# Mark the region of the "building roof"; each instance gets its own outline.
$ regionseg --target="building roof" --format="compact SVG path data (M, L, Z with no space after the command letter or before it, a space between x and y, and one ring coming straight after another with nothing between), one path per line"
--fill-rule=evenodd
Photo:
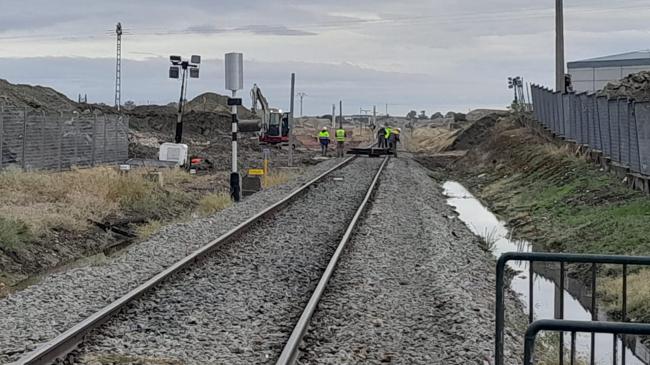
M607 56L593 58L570 62L567 64L568 68L576 69L577 68L611 67L630 66L650 66L650 50L642 50L631 52Z

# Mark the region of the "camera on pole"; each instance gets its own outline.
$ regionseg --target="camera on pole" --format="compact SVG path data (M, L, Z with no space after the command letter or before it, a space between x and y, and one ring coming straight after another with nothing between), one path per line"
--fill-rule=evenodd
M183 127L182 123L184 102L186 95L186 82L189 69L189 78L199 78L199 66L202 58L198 55L192 55L190 61L182 60L181 56L175 55L171 55L170 58L171 65L169 69L169 78L176 79L181 78L181 89L178 110L176 130L175 139L175 143L181 143Z

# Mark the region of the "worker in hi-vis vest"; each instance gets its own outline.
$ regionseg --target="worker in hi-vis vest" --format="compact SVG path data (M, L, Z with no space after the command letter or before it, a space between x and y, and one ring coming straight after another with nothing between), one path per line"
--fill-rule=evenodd
M388 148L390 149L389 143L389 139L392 134L392 130L387 124L384 129L385 129L385 133L384 138L385 139L384 144L384 148Z
M337 129L335 133L335 137L337 142L337 150L336 148L337 157L343 157L345 152L344 149L345 140L346 136L346 131L341 127Z
M326 156L327 154L328 146L330 141L329 138L329 133L327 129L327 127L323 127L319 134L318 138L320 143L322 156Z

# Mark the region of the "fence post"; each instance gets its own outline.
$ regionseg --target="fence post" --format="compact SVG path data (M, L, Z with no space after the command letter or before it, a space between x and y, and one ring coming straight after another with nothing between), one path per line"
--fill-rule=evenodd
M95 165L96 143L96 139L97 121L97 116L95 111L93 111L93 124L92 141L91 162L91 166L94 167Z
M103 129L103 154L102 161L104 164L107 163L107 137L107 121L106 114L103 115L104 122Z
M46 118L45 111L41 111L41 117L42 117L40 129L41 137L41 142L39 147L41 166L40 166L43 170L46 166L45 162L46 158L44 151L45 139L45 128Z
M0 102L0 170L2 170L3 166L4 150L4 146L3 142L4 138L4 104Z
M23 131L22 146L22 150L21 154L22 154L21 162L21 166L24 171L26 167L25 154L26 145L27 129L27 108L23 108Z
M59 112L59 118L57 119L58 131L59 131L58 135L59 139L58 148L58 170L61 171L62 169L62 154L63 132L63 125L62 121L63 117L63 112Z
M79 161L78 160L78 138L79 130L78 121L75 121L75 118L73 113L72 122L73 129L74 151L74 164L71 164L71 166L77 166Z
M114 150L113 148L114 152L113 158L114 156L114 161L118 161L118 155L119 151L118 146L119 135L118 137L119 127L119 122L118 118L115 118L114 123L114 127L115 131L114 136L114 145L113 143Z

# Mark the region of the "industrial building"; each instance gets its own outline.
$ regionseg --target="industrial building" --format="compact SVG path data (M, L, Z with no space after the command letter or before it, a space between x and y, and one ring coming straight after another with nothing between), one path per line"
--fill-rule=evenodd
M609 82L620 80L628 75L642 71L650 71L650 50L644 50L619 54L576 61L567 63L568 71L572 78L573 91L580 92L586 91L593 92L600 90Z

